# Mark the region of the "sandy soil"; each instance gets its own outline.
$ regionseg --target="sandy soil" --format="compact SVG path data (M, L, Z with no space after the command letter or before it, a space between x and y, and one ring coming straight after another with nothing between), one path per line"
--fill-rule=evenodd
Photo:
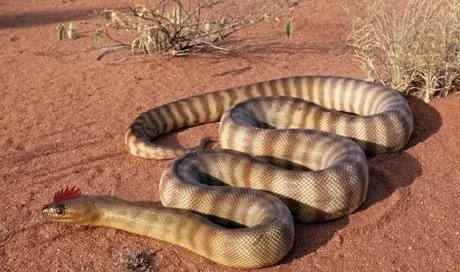
M157 56L141 58L130 57L127 52L114 53L99 62L94 59L100 52L92 41L92 10L123 6L131 1L51 1L9 1L0 3L0 164L0 271L121 271L124 257L143 251L153 256L153 267L158 271L231 271L176 246L114 230L53 224L45 221L40 212L42 205L50 201L55 190L64 185L77 185L87 194L111 194L132 200L151 201L159 200L157 182L162 171L168 163L138 159L126 154L123 141L125 129L138 114L154 106L179 98L212 90L290 75L315 74L363 77L358 64L352 60L343 41L346 25L341 6L355 1L318 1L314 8L301 10L297 17L297 34L290 40L284 39L281 25L262 25L235 35L234 42L248 41L248 46L228 55L214 54L199 54L184 58ZM358 211L342 219L319 224L297 225L295 246L281 264L262 270L274 271L460 271L459 211L460 197L459 159L460 149L458 120L460 97L450 96L427 105L414 97L409 100L415 119L414 135L406 149L398 153L382 155L370 159L370 185L368 199ZM203 135L217 135L216 123L171 134L162 141L191 146ZM58 42L54 29L58 23L74 21L82 36L74 41Z

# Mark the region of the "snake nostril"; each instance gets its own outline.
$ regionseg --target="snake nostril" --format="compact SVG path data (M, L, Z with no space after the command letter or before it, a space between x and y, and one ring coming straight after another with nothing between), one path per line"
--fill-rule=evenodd
M43 206L41 210L42 214L43 214L45 215L50 214L51 210L50 206L48 205L44 205L46 206Z

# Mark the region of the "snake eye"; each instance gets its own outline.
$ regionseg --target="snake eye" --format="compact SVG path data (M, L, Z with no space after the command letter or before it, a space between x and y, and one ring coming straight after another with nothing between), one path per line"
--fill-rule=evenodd
M63 215L65 213L65 209L64 205L58 205L58 207L57 205L55 209L56 213L56 214L61 215Z

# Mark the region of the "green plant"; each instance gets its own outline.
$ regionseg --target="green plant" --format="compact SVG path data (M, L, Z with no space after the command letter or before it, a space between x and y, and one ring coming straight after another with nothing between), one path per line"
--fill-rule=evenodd
M128 13L114 10L105 10L101 12L101 18L107 22L95 32L95 40L100 40L103 35L124 45L129 45L134 53L138 52L147 53L169 53L175 55L182 55L200 50L204 48L211 48L224 51L228 49L217 45L224 39L235 32L263 21L286 19L285 32L288 37L292 36L294 30L292 18L287 19L286 15L291 14L293 9L300 6L303 1L275 0L253 0L243 1L209 0L159 0L150 6L137 4L133 4ZM130 42L123 42L113 37L113 32L118 33L119 29L136 33L130 38Z
M77 37L77 31L72 22L66 27L64 24L59 24L56 28L56 30L59 40L69 40L76 39Z
M406 94L415 93L428 103L433 97L446 95L450 92L458 91L460 75L460 1L456 0L416 0L400 1L392 1L374 0L367 10L365 16L351 18L351 32L348 38L349 43L353 46L355 55L362 64L363 71L367 73L368 77L401 91Z

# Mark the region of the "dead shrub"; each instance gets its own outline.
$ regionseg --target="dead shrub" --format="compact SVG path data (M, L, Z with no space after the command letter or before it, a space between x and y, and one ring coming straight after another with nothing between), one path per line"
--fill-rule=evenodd
M292 14L293 10L308 1L269 0L228 1L224 0L161 0L148 4L135 4L127 11L107 10L101 11L101 18L106 21L95 33L95 40L99 41L105 36L123 46L128 47L135 53L167 53L175 55L183 55L206 48L210 48L225 52L228 48L220 46L220 42L233 33L266 20L285 21L286 37L293 34ZM126 42L113 37L122 30L135 34Z

